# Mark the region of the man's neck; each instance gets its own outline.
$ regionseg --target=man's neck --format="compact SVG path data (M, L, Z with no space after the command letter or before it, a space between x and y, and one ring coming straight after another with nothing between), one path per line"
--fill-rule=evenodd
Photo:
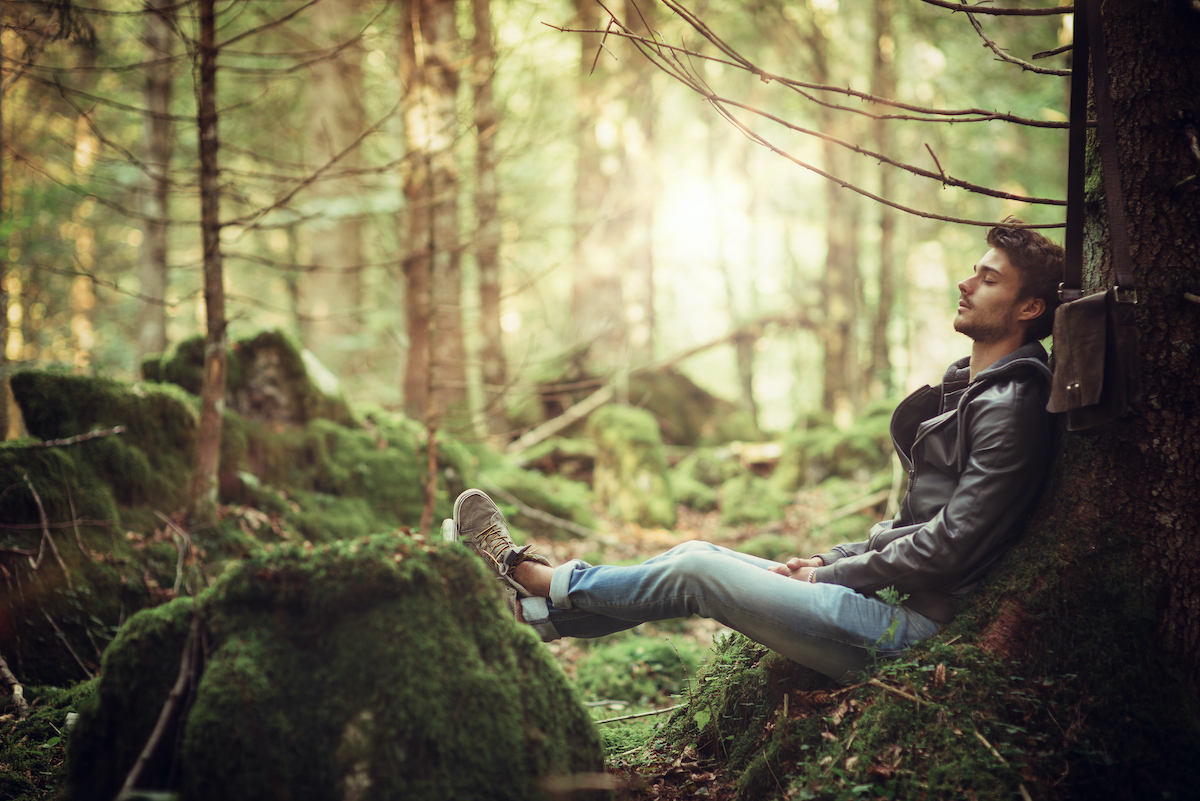
M1023 332L1018 332L1017 334L996 342L987 343L974 340L969 365L969 380L973 382L978 374L994 364L999 360L1018 349L1023 343Z

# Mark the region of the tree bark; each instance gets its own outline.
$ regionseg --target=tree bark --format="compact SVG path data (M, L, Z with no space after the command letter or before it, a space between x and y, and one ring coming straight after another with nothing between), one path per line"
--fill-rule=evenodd
M490 4L492 0L472 0L474 23L474 73L472 79L474 94L474 125L477 137L475 210L477 227L474 242L479 278L482 379L484 390L486 430L493 435L500 435L508 429L504 400L507 373L501 325L500 227L496 170L496 136L500 120L493 97L493 78L496 62Z
M854 335L858 275L857 254L857 219L856 198L832 180L826 183L826 251L825 268L821 281L825 318L817 333L824 349L822 404L839 425L846 425L852 420L856 397L855 388L858 363ZM829 67L829 42L819 21L815 17L809 33L816 82L825 84L833 80ZM826 171L850 181L851 162L838 146L823 140L822 149ZM845 123L837 112L821 106L821 130L837 137Z
M143 240L139 252L140 299L138 306L137 328L139 357L162 352L167 348L165 300L168 270L167 224L169 187L169 164L173 150L172 123L169 117L171 104L174 69L170 60L173 53L173 34L170 21L173 10L170 0L149 0L144 20L144 41L148 61L163 61L147 70L144 94L147 109L143 123L143 144L146 169L139 192L141 203Z
M606 107L615 114L609 102L615 93L611 55L600 50L602 37L597 34L581 34L579 82L577 92L577 166L575 190L575 222L574 267L571 319L573 340L588 347L590 361L609 370L626 360L628 335L622 274L609 233L609 222L614 213L613 179L621 170L617 126L620 121L604 117ZM599 5L591 0L575 0L578 28L590 30L602 27ZM611 36L604 46L619 49L620 44Z
M878 297L872 321L870 361L865 389L867 397L889 397L893 388L888 335L894 296L894 266L896 212L888 207L879 205L878 273L877 278ZM876 0L873 17L874 49L874 69L871 93L879 97L894 97L896 93L895 52L896 42L892 28L893 0ZM892 151L892 142L887 121L878 118L871 123L876 152L885 153ZM891 169L881 165L879 172L879 196L887 198L893 197L893 185Z
M302 329L306 346L342 377L361 365L353 356L353 338L361 331L363 245L361 214L354 201L360 192L360 177L349 173L363 165L361 149L356 147L343 155L330 174L314 183L310 199L319 201L330 212L305 227L312 270L304 275L300 283ZM358 0L323 0L312 8L315 46L321 49L337 49L336 55L318 60L312 66L306 134L306 159L309 169L316 169L354 144L366 128L362 98L362 45L357 42L344 46L357 32L355 16Z
M217 59L214 0L198 0L200 35L198 45L198 116L201 216L201 240L203 253L206 330L204 371L196 455L196 465L191 488L191 511L196 518L208 520L216 517L219 458L226 385L226 329L219 213L218 124L216 103Z
M408 163L403 182L408 214L408 253L404 265L407 293L409 352L405 376L405 409L410 416L433 425L440 418L461 422L466 420L465 362L460 308L461 282L458 219L458 177L454 151L458 134L456 103L460 51L454 0L406 0L404 6L401 78L405 93L403 104Z

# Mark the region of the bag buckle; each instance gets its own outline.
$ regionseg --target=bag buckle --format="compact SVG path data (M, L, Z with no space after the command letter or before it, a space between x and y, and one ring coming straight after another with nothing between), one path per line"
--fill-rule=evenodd
M1136 288L1125 289L1114 284L1113 289L1115 301L1121 303L1137 304L1138 300L1137 292Z
M1061 303L1065 303L1079 300L1082 296L1082 292L1081 288L1069 288L1065 286L1065 282L1059 284L1058 293L1058 298Z

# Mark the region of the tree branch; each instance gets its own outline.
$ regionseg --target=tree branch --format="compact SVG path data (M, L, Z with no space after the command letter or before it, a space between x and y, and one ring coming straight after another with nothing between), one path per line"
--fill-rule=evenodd
M1044 68L1010 55L1005 52L992 40L984 33L981 25L973 13L967 13L967 16L975 30L985 45L1003 61L1021 66L1025 70L1041 74L1060 76L1070 76L1072 70L1066 69ZM967 7L966 0L962 0L963 6Z
M9 687L12 697L13 704L16 706L18 719L23 719L28 716L30 710L28 705L23 696L23 688L11 671L4 657L0 654L0 679Z
M947 0L921 0L931 5L949 9L956 12L965 11L972 13L1000 16L1047 16L1074 13L1074 6L1065 6L1029 9L1003 8L986 7L981 5L956 4Z
M114 427L65 438L21 445L19 449L38 449L73 445L81 442L123 433L127 429L122 424Z

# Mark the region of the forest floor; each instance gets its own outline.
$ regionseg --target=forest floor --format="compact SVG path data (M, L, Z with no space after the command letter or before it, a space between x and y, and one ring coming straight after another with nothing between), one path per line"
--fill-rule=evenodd
M547 644L599 724L605 742L607 768L621 799L733 798L736 775L723 776L721 769L690 749L668 757L655 751L654 734L664 726L672 709L686 698L700 666L708 660L714 640L732 631L713 620L694 618L645 624L631 630L595 640L564 639ZM835 490L819 487L802 492L787 509L784 519L768 526L723 527L718 512L702 513L680 506L674 530L644 529L638 525L609 520L604 542L581 540L567 542L532 540L555 565L576 557L592 563L635 564L687 540L702 540L772 558L811 555L844 538L836 526L813 530L813 522L824 519L846 499L869 495L868 481L839 483Z

